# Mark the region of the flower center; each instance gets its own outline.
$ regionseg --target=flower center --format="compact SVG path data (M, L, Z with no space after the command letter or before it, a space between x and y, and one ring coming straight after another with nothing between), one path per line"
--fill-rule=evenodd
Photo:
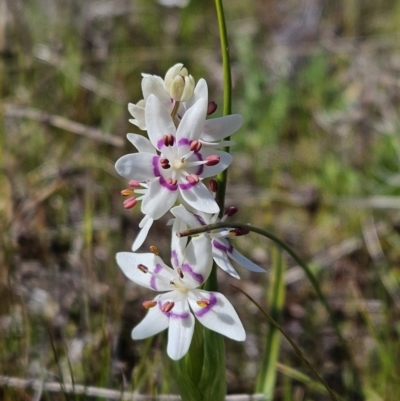
M178 279L176 279L171 281L171 285L173 286L175 290L180 292L182 293L186 293L188 292L188 288Z
M173 167L175 170L179 170L183 168L185 164L185 160L183 157L182 159L176 158L173 163Z

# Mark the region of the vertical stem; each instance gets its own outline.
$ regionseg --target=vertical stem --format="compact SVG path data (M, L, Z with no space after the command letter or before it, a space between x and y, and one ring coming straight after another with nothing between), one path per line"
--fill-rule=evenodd
M215 0L219 29L223 67L223 84L224 94L223 115L225 116L231 114L231 94L232 90L231 75L229 51L229 47L226 26L223 7L222 0ZM217 197L220 207L220 213L223 213L227 180L227 169L217 175L218 186ZM224 148L223 151L229 152L229 148Z

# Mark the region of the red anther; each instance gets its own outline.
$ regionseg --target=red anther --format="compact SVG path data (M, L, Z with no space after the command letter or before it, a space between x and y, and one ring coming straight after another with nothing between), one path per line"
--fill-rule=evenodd
M149 269L147 268L149 267L147 267L142 264L138 264L137 267L141 272L146 273L147 273Z
M134 195L134 191L131 189L123 189L125 190L121 190L121 195L124 196L130 196Z
M241 227L243 228L236 228L232 230L230 230L230 235L233 236L240 236L248 234L250 232L247 228Z
M220 161L220 156L216 155L211 155L206 158L206 166L213 166L217 165Z
M177 185L177 180L175 179L169 178L165 181L170 185L175 186Z
M130 180L128 183L129 186L133 188L139 188L141 186L139 181L134 180Z
M165 158L160 158L160 164L163 169L167 169L171 167L169 163L169 160Z
M124 208L126 209L130 209L137 205L137 199L135 197L131 197L131 198L126 199L123 203Z
M194 152L198 152L200 151L202 147L202 143L196 140L193 140L190 145L190 150Z
M200 181L199 177L195 174L191 174L187 176L186 175L186 180L191 184L196 184Z
M208 306L210 305L210 301L208 299L202 298L196 302L199 306L204 307Z
M161 310L162 312L167 313L171 311L175 304L176 303L168 301L166 302L162 305Z
M174 144L175 140L174 136L171 134L167 134L169 135L164 135L163 137L163 141L165 146L172 146Z
M209 182L209 189L212 191L210 192L216 193L218 190L218 183L215 179L211 179Z
M234 206L231 206L229 207L225 210L224 215L228 216L229 217L230 217L237 213L238 209L238 208Z
M185 278L184 277L183 272L181 268L178 268L177 271L178 274L181 279Z
M215 102L211 101L208 103L207 114L208 115L210 115L214 113L217 109L217 104Z
M152 308L157 305L157 302L153 300L147 300L143 302L142 305L144 308L148 309Z

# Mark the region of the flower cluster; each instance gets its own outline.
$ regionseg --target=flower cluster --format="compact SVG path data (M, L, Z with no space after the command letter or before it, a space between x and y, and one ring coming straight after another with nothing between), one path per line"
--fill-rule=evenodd
M209 277L213 262L235 278L240 278L230 259L251 271L260 272L265 271L235 250L227 238L233 233L229 230L223 229L205 233L191 239L177 237L176 232L224 220L236 213L237 209L233 207L227 209L219 221L220 209L215 199L217 184L212 178L206 186L204 179L213 177L227 168L232 163L232 155L220 149L233 143L222 140L238 130L242 123L242 117L238 115L207 119L216 109L215 103L208 100L208 88L204 79L200 79L196 86L194 79L180 62L168 70L164 78L143 73L142 86L144 99L135 104L129 104L128 109L132 116L131 123L146 131L148 137L136 134L128 134L128 140L136 147L137 152L122 156L116 163L115 168L119 174L129 180L129 188L122 191L122 195L127 196L123 206L128 209L135 207L141 200L141 211L144 216L139 225L140 231L133 244L131 252L117 253L117 263L129 279L154 291L163 291L153 300L144 301L143 306L150 311L141 323L132 330L132 339L142 339L168 328L168 355L173 359L180 359L188 351L193 334L195 316L205 327L238 341L244 341L245 333L242 323L229 301L221 293L205 291L199 288ZM152 253L135 253L145 240L154 221L163 216L170 211L174 217L172 230L171 267L165 265L154 246Z

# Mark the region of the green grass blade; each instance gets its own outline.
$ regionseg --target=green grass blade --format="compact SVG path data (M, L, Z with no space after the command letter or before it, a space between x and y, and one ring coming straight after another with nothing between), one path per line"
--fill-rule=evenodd
M267 400L272 400L274 392L276 380L276 364L279 356L280 340L280 333L278 329L271 325L267 335L263 359L256 389L256 393L260 392L264 394ZM268 293L268 298L270 314L274 319L279 322L282 312L285 295L284 273L285 267L280 248L273 247L272 261L273 260L272 266L270 287Z

